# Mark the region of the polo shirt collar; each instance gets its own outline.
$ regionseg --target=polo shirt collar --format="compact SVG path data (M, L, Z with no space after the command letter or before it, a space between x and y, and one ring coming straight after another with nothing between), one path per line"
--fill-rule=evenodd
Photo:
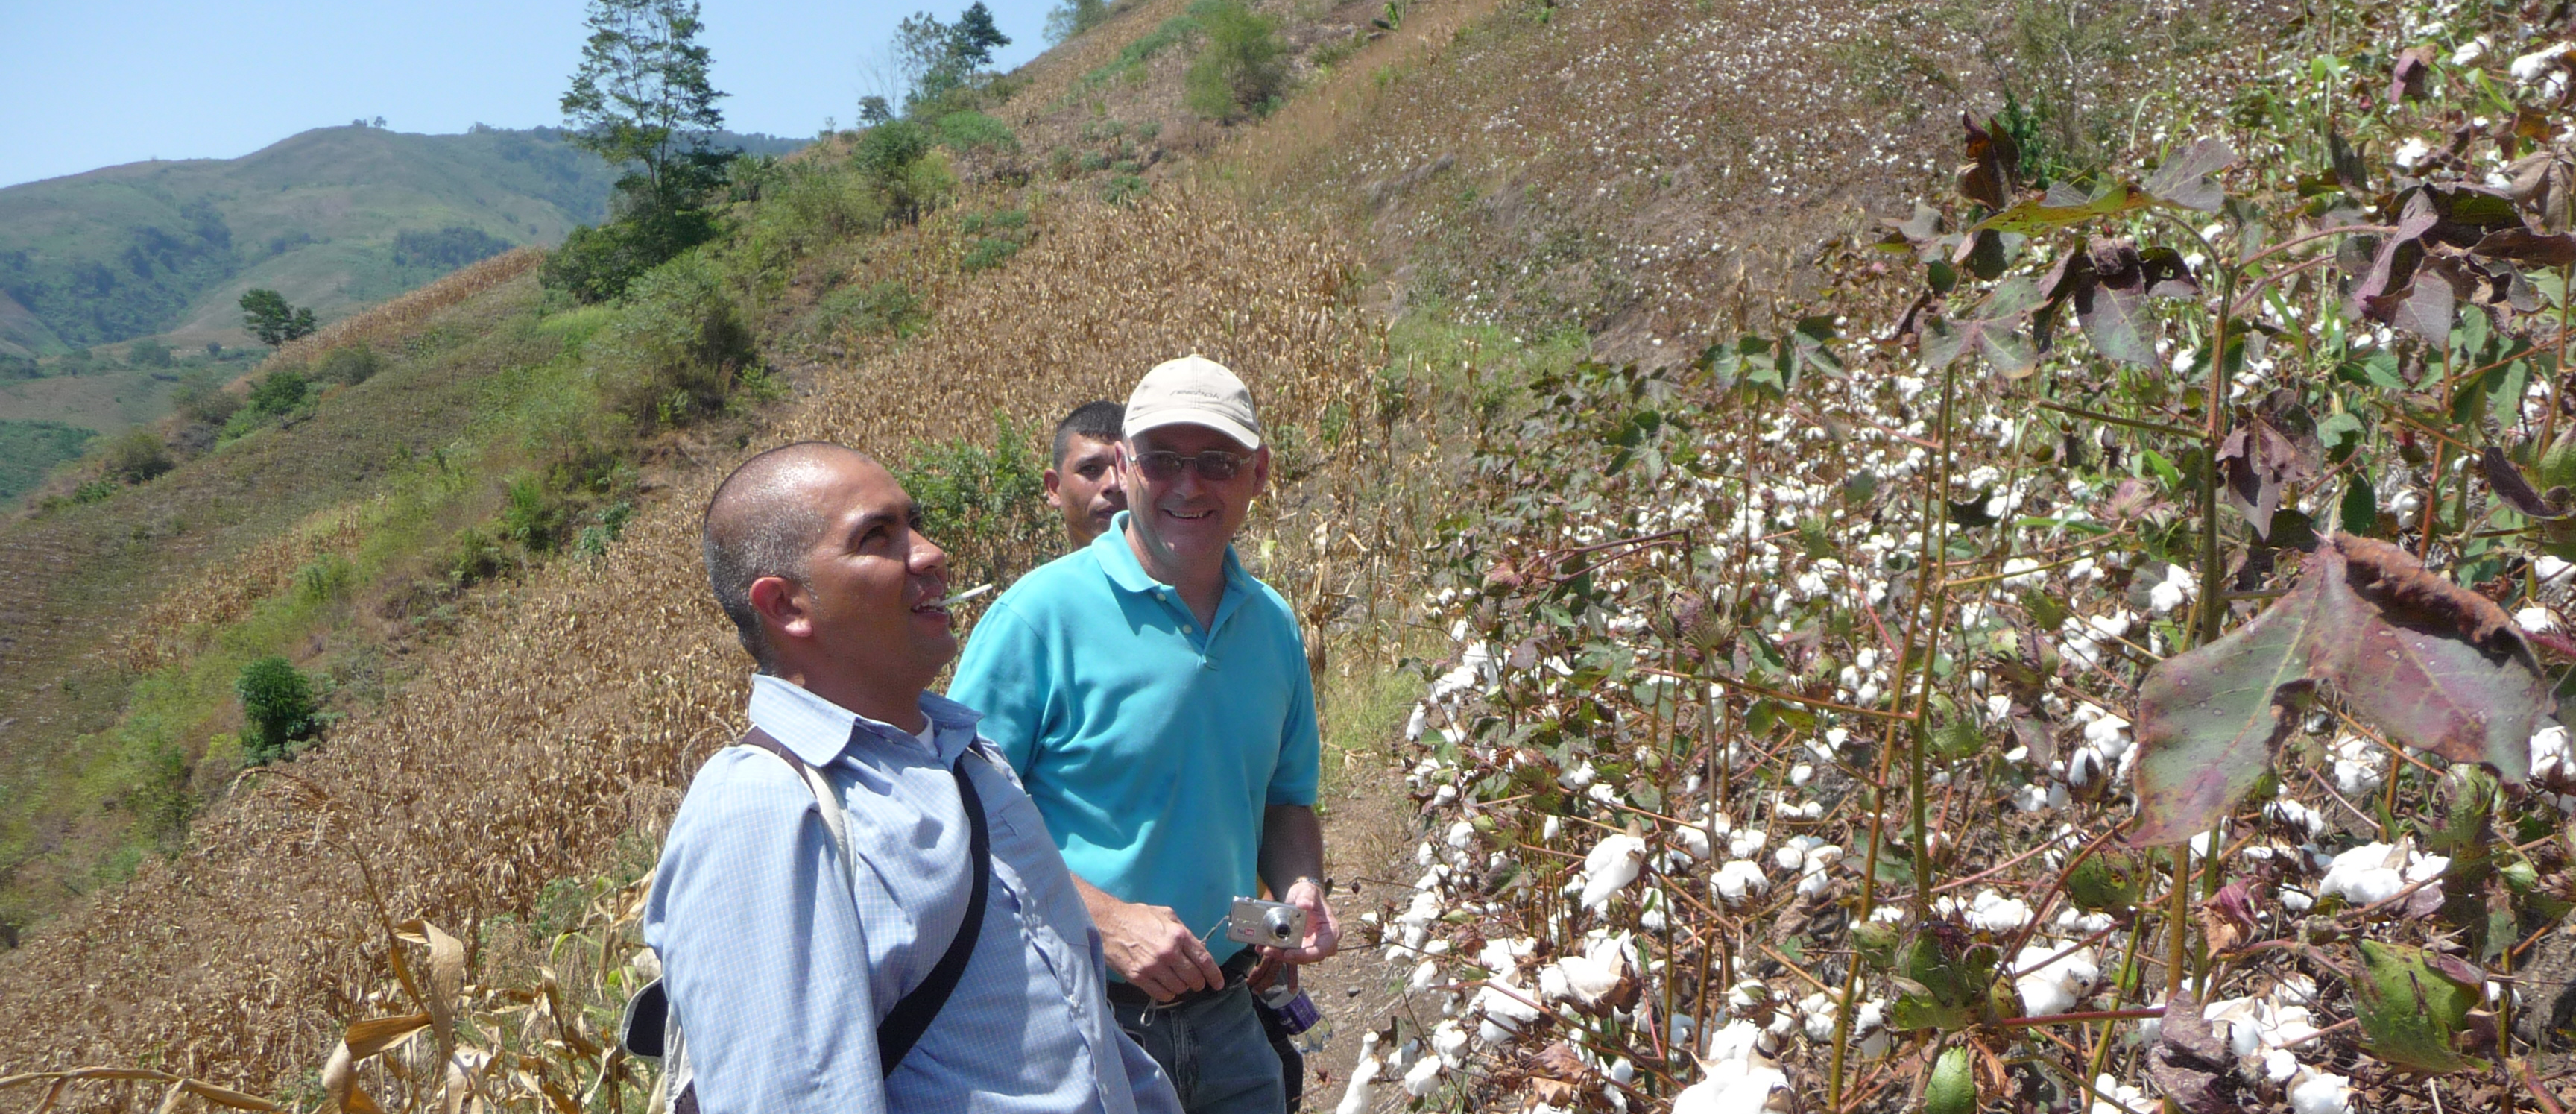
M785 679L767 674L756 674L747 712L753 725L770 734L808 764L819 768L833 763L865 739L918 754L922 744L915 735L896 726L854 713ZM926 690L916 704L931 724L935 756L942 765L951 764L973 741L980 712Z
M1143 568L1125 534L1131 512L1122 510L1114 516L1108 529L1094 539L1090 546L1112 584L1124 591L1142 594L1173 587L1157 580ZM1226 611L1235 597L1248 591L1253 581L1240 563L1233 545L1226 548L1223 567L1227 591L1226 600L1220 604L1220 614Z

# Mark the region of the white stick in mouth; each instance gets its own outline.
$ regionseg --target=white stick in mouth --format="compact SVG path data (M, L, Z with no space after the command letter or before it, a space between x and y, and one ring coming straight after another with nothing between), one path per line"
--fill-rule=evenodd
M993 590L994 584L988 583L956 593L935 602L932 606L943 608L977 598Z

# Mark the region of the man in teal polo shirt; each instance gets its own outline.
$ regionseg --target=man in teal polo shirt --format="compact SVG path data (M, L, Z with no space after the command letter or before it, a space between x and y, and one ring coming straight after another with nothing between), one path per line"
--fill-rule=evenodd
M1285 599L1241 569L1230 547L1268 473L1269 457L1247 387L1224 367L1195 355L1156 366L1129 397L1118 456L1129 507L1090 545L1026 575L985 612L960 663L950 697L986 713L980 727L1020 772L1104 937L1118 1021L1167 1068L1190 1114L1277 1113L1285 1104L1280 1070L1243 979L1262 952L1223 938L1230 902L1266 883L1279 898L1308 910L1309 934L1299 947L1272 952L1284 964L1312 963L1332 955L1340 937L1322 885L1322 829L1312 809L1319 773L1317 724L1302 638Z

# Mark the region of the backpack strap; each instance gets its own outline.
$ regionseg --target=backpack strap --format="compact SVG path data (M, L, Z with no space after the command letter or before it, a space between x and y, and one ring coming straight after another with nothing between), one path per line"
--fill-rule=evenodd
M897 1002L879 1023L877 1033L882 1073L889 1077L935 1019L960 982L977 944L987 903L991 871L988 820L965 763L977 750L971 744L951 769L969 825L969 850L972 878L970 902L954 938L927 978ZM742 740L742 744L769 752L789 764L815 794L820 811L841 858L853 895L856 891L856 862L838 795L821 773L769 734L755 726Z

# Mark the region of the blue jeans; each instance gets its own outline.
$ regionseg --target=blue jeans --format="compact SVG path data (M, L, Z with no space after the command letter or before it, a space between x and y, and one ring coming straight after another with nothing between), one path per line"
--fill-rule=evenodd
M1185 1114L1278 1114L1286 1108L1281 1063L1256 1012L1252 990L1239 983L1223 994L1171 1008L1112 1003L1117 1022L1165 1071L1174 1084Z

